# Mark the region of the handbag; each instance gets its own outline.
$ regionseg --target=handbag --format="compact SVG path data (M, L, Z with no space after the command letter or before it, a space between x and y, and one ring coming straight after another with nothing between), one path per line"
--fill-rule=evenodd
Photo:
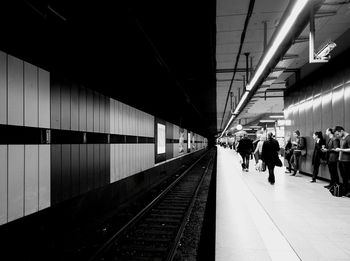
M283 166L282 161L278 158L277 157L275 164L276 166L281 167Z

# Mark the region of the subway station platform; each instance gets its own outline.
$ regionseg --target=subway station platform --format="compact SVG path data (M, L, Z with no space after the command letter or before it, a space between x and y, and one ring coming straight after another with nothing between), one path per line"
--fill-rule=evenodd
M276 180L275 185L270 185L267 180L268 172L256 172L253 160L250 164L250 172L242 172L239 162L239 156L232 150L218 147L217 162L216 234L216 261L222 261L237 260L241 261L256 260L263 261L267 260L286 261L298 260L309 261L341 261L350 260L350 198L342 197L338 198L331 195L328 190L323 187L327 182L317 180L317 183L309 183L310 177L301 175L294 177L284 173L285 167L275 168Z

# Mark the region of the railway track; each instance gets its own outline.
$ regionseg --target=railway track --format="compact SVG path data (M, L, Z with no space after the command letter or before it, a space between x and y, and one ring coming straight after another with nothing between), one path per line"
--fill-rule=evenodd
M90 259L90 261L115 260L136 260L150 260L154 261L159 260L172 260L182 233L186 224L199 188L202 181L210 166L215 158L216 152L214 149L209 151L184 172L172 183L156 198L133 218L132 220L112 236Z

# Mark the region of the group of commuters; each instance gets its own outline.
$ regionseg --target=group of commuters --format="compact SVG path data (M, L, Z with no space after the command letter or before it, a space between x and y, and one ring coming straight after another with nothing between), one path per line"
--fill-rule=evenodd
M330 183L324 187L329 189L335 185L341 185L345 196L350 196L350 134L343 129L340 125L333 128L329 128L325 131L328 138L327 142L324 138L321 131L317 131L313 133L314 147L311 160L313 168L311 183L316 182L321 163L327 163L330 175ZM241 162L242 170L247 172L249 169L249 162L254 156L256 164L263 163L263 171L267 167L269 174L268 180L271 184L275 183L274 167L282 165L278 155L280 148L279 144L270 131L266 136L262 135L254 142L248 138L248 134L244 134L242 138L238 139L234 145L234 147L241 156ZM306 141L305 137L302 137L299 130L293 131L293 139L288 138L285 147L285 158L287 162L286 173L290 173L292 176L296 176L300 171L300 164L301 158L307 155Z
M247 134L244 134L242 139L239 140L236 148L237 152L241 155L242 159L242 170L248 172L249 168L249 159L252 159L254 154L257 164L259 160L267 166L269 173L268 181L273 185L275 183L275 179L274 170L275 166L283 166L279 158L278 153L280 149L278 142L274 139L273 133L269 132L266 140L262 135L257 143L256 141L255 151L253 142L249 139Z
M321 131L317 131L313 133L314 144L314 148L312 156L312 164L313 168L312 179L309 181L313 183L316 181L321 163L323 162L328 165L330 176L330 183L324 187L330 189L333 185L341 184L343 189L344 194L348 196L350 195L350 188L349 184L350 174L350 137L349 133L345 131L343 127L337 126L334 128L327 128L326 133L328 140L326 143ZM293 172L291 175L295 176L299 172L300 158L306 155L306 145L305 138L300 136L300 133L297 129L293 134L295 141L293 142L289 139L286 144L285 149L285 158L288 163L286 173L291 173L293 168ZM342 181L341 183L339 179L339 173ZM338 175L338 168L340 170Z

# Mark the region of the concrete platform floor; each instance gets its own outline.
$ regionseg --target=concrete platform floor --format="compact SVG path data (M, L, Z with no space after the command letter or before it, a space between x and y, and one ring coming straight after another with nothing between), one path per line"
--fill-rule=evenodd
M223 261L236 260L241 261L256 260L263 261L267 260L280 261L298 260L309 261L350 261L350 198L343 197L339 198L333 196L323 186L328 182L318 181L314 183L309 183L310 177L304 176L294 177L284 173L285 167L276 167L275 171L276 179L275 185L270 185L267 180L268 172L256 172L253 160L251 161L249 172L243 172L239 163L239 156L232 150L218 147L217 168L216 229L216 261Z

